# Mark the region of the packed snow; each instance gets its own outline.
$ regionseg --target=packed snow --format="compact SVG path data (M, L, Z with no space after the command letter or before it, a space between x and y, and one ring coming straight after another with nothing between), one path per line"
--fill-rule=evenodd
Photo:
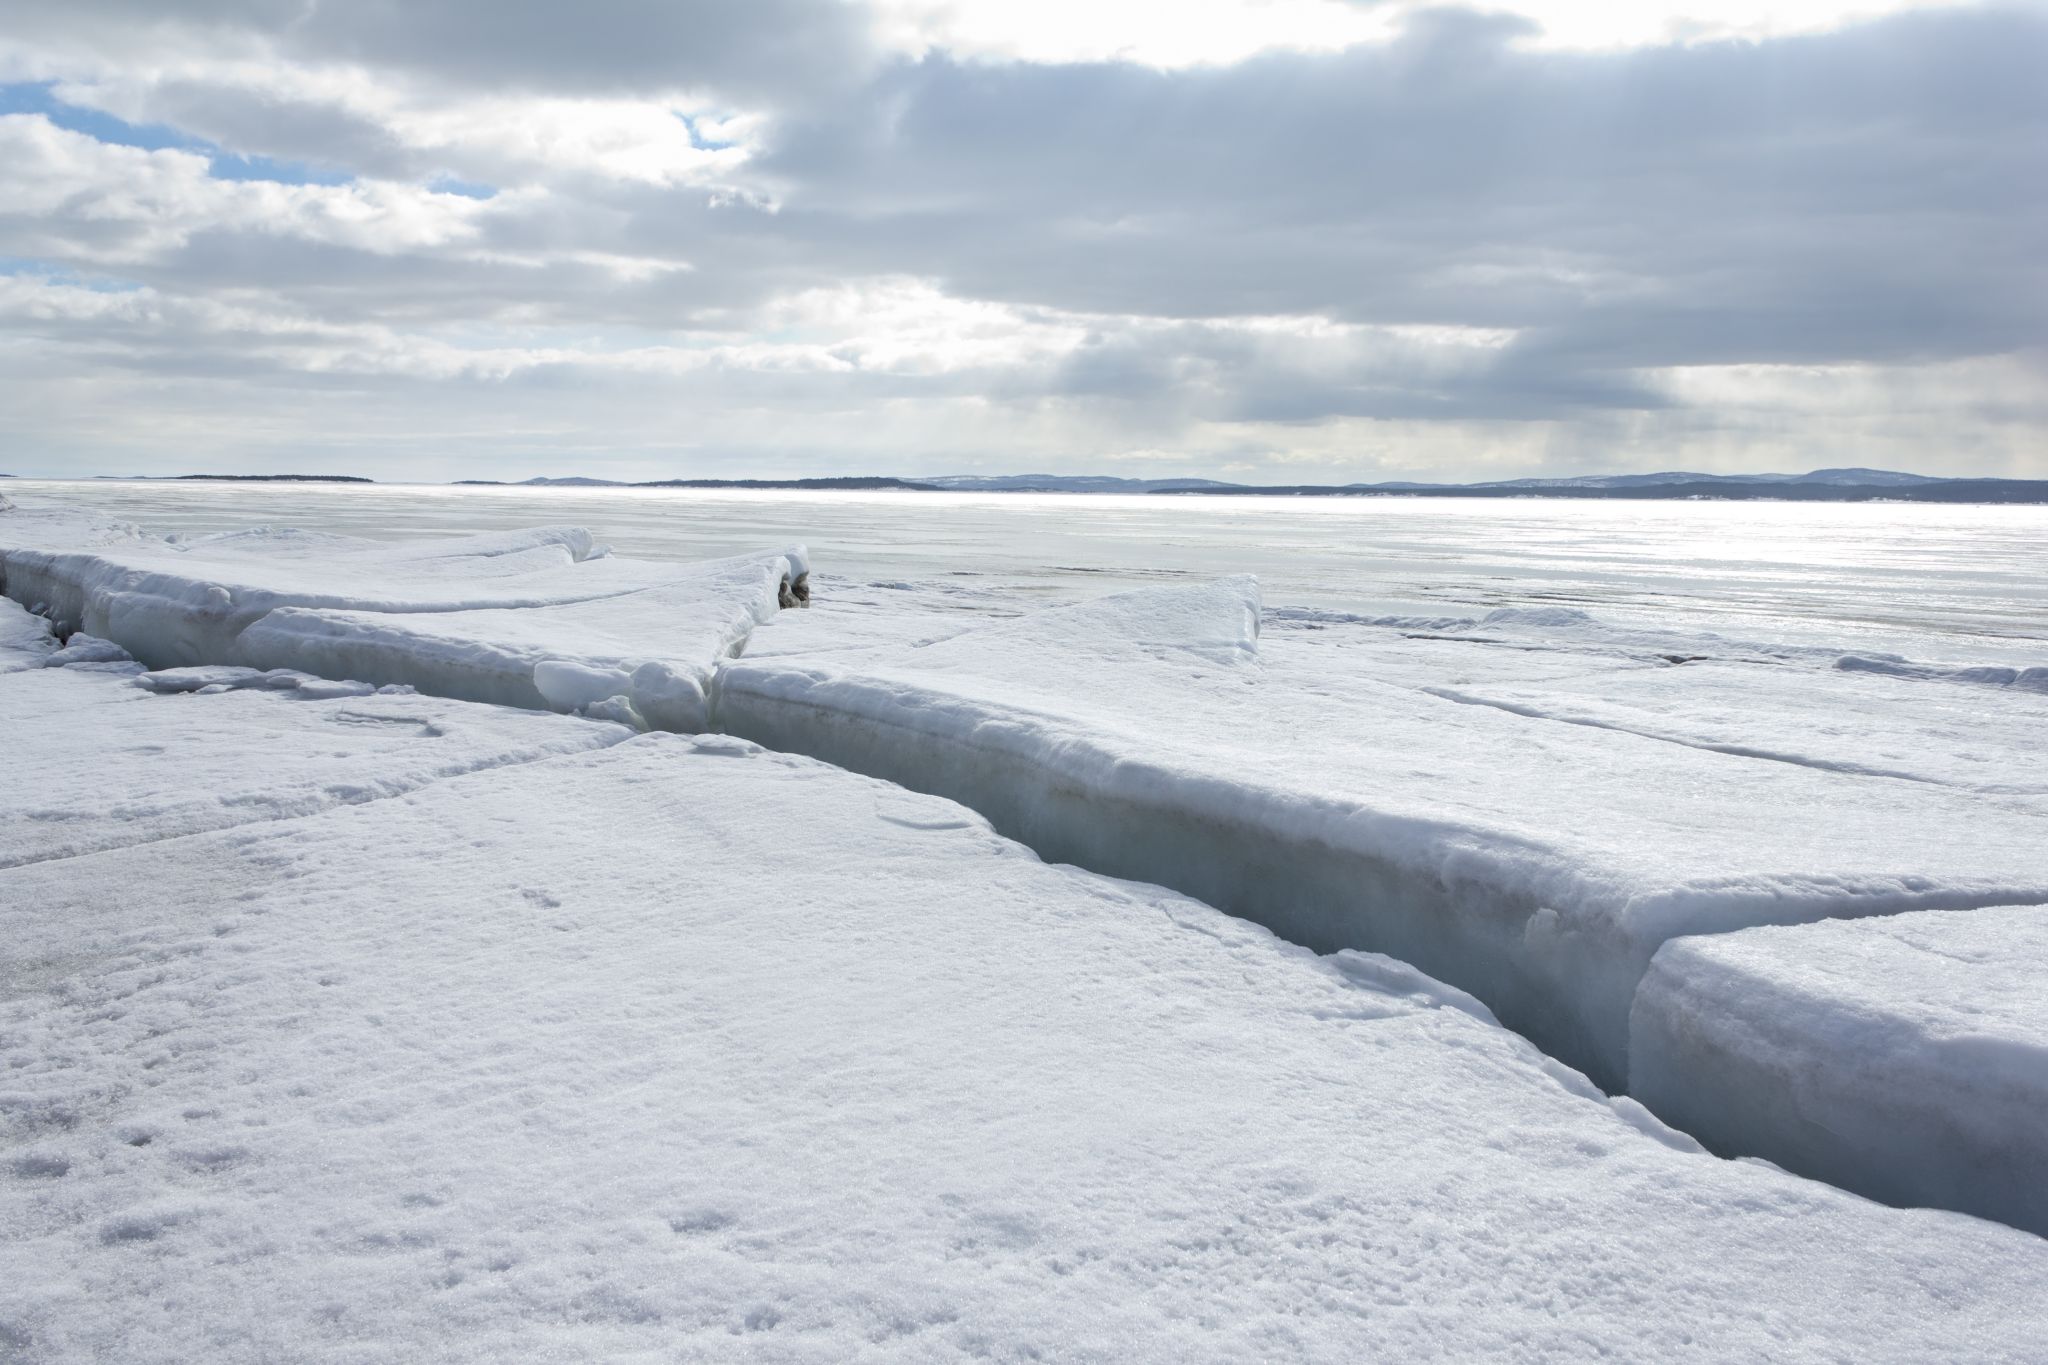
M1892 1210L1764 1166L1708 1157L1626 1101L1611 1101L1413 969L1357 953L1326 960L1176 894L1042 862L957 805L729 738L660 736L470 775L358 806L0 871L0 934L12 963L0 1012L7 1179L0 1182L0 1338L33 1360L995 1359L1161 1360L1581 1358L2036 1359L2048 1300L2048 1242L1951 1213Z
M1720 1149L1762 1155L1787 1167L1898 1204L1957 1208L2048 1234L2048 904L1834 922L1677 940L1661 948L1634 1002L1629 1082L1632 1095Z
M1943 784L1961 761L1940 751L1942 704L1913 709L1880 730L1930 781L1890 781L1607 726L1559 723L1374 677L1370 648L1330 649L1322 634L1260 630L1257 585L1245 579L1141 590L1023 615L880 655L766 649L722 670L717 714L729 731L963 801L1047 856L1177 888L1321 950L1361 947L1394 955L1480 996L1507 1022L1612 1089L1626 1082L1630 999L1653 953L1669 938L1751 925L2048 900L2048 807ZM1990 768L2011 790L2031 790L2018 758L2042 717L2017 711L1979 737L1985 750L2012 744ZM1790 689L1913 685L1788 666L1779 671ZM1665 730L1709 730L1711 718L1664 715ZM1621 689L1651 672L1640 658L1612 674ZM1777 723L1804 702L1758 708Z
M0 762L0 868L242 824L301 816L336 805L387 797L456 774L613 744L630 733L618 726L411 695L374 695L370 687L229 668L192 669L150 675L134 663L43 667L0 673L0 716L6 720Z

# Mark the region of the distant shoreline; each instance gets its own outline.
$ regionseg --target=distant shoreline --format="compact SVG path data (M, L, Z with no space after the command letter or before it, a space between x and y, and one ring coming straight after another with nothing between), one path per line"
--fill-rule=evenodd
M629 482L575 477L509 481L472 479L423 486L595 490L616 489L682 489L768 491L856 491L1038 493L1196 497L1446 498L1687 501L1899 502L1942 504L2048 505L2048 480L1934 477L1884 471L1844 470L1797 475L1679 475L1663 482L1658 476L1626 475L1466 484L1240 485L1207 480L1138 480L1099 476L946 476L926 480L874 475L788 479L672 479ZM90 476L80 482L176 482L382 485L369 477L339 474L184 474L168 476Z

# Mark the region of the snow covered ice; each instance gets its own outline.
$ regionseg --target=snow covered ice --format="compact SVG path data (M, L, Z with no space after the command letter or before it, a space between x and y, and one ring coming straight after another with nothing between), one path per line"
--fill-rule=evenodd
M448 697L581 713L599 705L617 718L679 730L703 728L710 671L763 619L808 597L808 560L801 547L713 564L670 564L613 557L579 527L547 527L398 546L328 533L265 530L172 541L67 508L15 507L0 523L0 579L16 602L41 603L62 626L110 639L150 666L225 665L284 668L378 684L415 685Z
M0 672L0 714L6 721L0 776L0 868L256 821L302 816L334 805L386 797L459 773L599 747L630 733L611 725L411 695L361 695L373 690L222 667L152 675L132 665L52 667ZM50 647L33 653L40 661L59 657L44 623L0 599L0 645L40 637Z
M8 1180L0 1184L0 1322L37 1358L125 1360L647 1358L1469 1359L1491 1357L2026 1359L2039 1345L2048 1243L1956 1214L1893 1211L1766 1167L1718 1161L1591 1088L1414 971L1356 956L1329 962L1173 893L1043 863L956 805L728 738L645 736L595 753L498 768L360 806L0 871L0 928L18 965L4 1006Z
M1757 924L2048 900L2048 811L2030 799L1985 798L1928 753L1930 727L1955 721L1945 702L1907 711L1885 733L1928 773L1927 781L1854 781L1816 764L1745 757L1616 725L1531 724L1531 716L1373 677L1370 647L1332 650L1319 636L1260 630L1256 585L1236 578L1202 586L1147 589L1035 613L878 656L778 652L738 659L721 673L719 719L731 731L964 801L1048 856L1181 889L1322 950L1361 946L1394 955L1479 995L1510 1024L1613 1089L1626 1081L1629 1003L1652 954L1669 938ZM1929 686L1786 666L1780 685L1806 709L1818 687ZM2048 736L2036 699L2004 719L2006 737ZM1711 733L1711 719L1659 714L1663 730ZM2023 792L2026 775L2009 756L1987 770ZM1787 704L1751 705L1767 725L1790 724ZM1631 659L1614 676L1624 689L1653 666ZM1703 711L1740 694L1727 683ZM1588 686L1550 682L1570 699Z
M1386 611L1263 597L1255 579L1233 575L1047 604L1047 586L972 575L818 578L820 610L790 611L815 578L801 548L673 561L613 554L575 526L377 542L315 530L163 536L33 499L0 523L0 923L0 1342L48 1359L476 1358L1329 1357L2031 1358L2047 1324L2048 1242L1953 1213L1890 1209L1733 1155L1760 1155L1863 1194L2041 1227L2039 933L2048 899L2048 711L2041 642L1971 643L1933 631L1812 630L1534 605Z
M1891 1202L1958 1208L2048 1234L2048 905L1933 912L1679 939L1661 949L1633 1004L1630 1092L1716 1146L1761 1154L1794 1170L1852 1186Z

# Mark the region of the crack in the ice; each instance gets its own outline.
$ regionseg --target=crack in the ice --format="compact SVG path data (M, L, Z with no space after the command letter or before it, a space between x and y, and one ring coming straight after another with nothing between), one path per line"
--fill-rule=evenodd
M1482 697L1445 687L1423 686L1418 691L1457 704L1494 709L1525 718L1625 734L1695 750L1765 761L1855 777L1870 777L1910 782L1986 795L2038 795L2027 787L1966 787L1920 774L1845 761L1790 754L1746 745L1687 739L1678 736L1590 718L1559 715L1535 706Z

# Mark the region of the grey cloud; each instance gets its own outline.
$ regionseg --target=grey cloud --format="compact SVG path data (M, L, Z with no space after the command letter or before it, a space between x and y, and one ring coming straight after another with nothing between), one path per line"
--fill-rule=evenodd
M892 70L858 106L790 129L765 167L790 185L787 224L851 246L879 268L893 242L965 294L1166 316L1311 311L1370 321L1546 328L1558 350L1597 350L1619 363L1880 358L1998 351L2041 329L2026 313L2040 298L2048 196L2040 150L2048 144L2048 17L2013 10L1915 14L1816 37L1605 55L1509 49L1503 27L1440 15L1394 44L1329 56L1277 55L1218 70L1159 72L1124 66L976 66L936 59ZM1549 286L1488 283L1536 261L1558 272Z
M13 38L147 58L265 46L280 55L313 62L340 61L418 73L431 80L501 93L640 94L702 89L737 99L799 99L861 79L874 57L868 19L858 7L835 0L587 0L571 6L548 0L495 0L486 6L465 0L183 0L174 6L151 0L0 0L0 15Z
M173 293L265 292L318 319L432 332L463 326L620 329L657 340L689 332L745 335L766 302L795 291L881 275L935 279L952 295L1093 317L1101 333L1065 360L935 375L727 373L675 383L698 401L856 411L867 401L968 396L1093 412L1120 430L1171 434L1190 422L1307 424L1345 418L1451 421L1679 420L1642 370L1755 362L1912 364L2019 352L2048 343L2047 15L2022 7L1919 12L1808 37L1600 54L1518 47L1521 21L1448 9L1418 15L1398 41L1332 54L1272 54L1225 67L1162 71L1116 63L1058 65L876 59L859 12L829 0L732 5L615 0L569 13L531 0L495 7L250 0L163 11L82 0L31 25L72 35L123 14L143 31L201 32L310 60L358 62L437 98L509 90L613 95L708 87L768 114L766 151L736 176L776 207L720 201L715 192L549 171L548 194L481 221L474 240L388 255L217 225L132 267L133 278ZM150 92L155 116L239 149L417 180L443 167L347 109L174 81ZM1215 322L1257 314L1517 330L1512 344L1449 361L1423 347L1288 347ZM105 224L31 221L10 240L56 259ZM520 392L634 383L571 364L521 375ZM691 269L626 280L574 252L689 264ZM232 370L232 339L204 362Z

